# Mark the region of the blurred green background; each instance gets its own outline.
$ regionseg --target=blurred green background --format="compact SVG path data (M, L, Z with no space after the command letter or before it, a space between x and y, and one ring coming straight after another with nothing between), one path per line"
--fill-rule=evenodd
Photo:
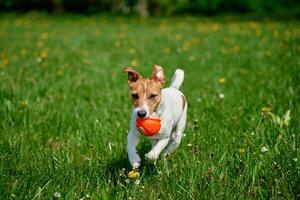
M295 0L174 0L0 0L0 200L13 199L150 199L300 199L300 72L300 3ZM155 165L145 162L144 156L150 149L150 142L143 136L138 147L142 160L139 179L132 179L127 175L132 169L128 161L126 145L131 106L126 74L122 72L125 66L134 67L145 77L151 74L153 63L164 66L168 86L175 69L179 67L185 71L185 79L181 89L186 96L189 106L186 133L178 150L169 160L159 159Z
M0 11L18 11L41 10L47 11L52 13L63 12L73 12L89 14L102 12L118 14L133 15L137 15L146 17L153 15L168 15L179 14L214 15L222 13L252 13L277 14L292 15L296 17L300 16L299 12L300 8L300 2L296 0L274 0L270 1L258 0L110 0L35 0L0 0Z

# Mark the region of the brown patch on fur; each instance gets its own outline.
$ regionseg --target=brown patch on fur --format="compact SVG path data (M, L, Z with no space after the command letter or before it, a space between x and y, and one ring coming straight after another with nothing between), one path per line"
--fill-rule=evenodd
M161 91L162 87L161 83L156 81L152 79L148 79L147 87L146 90L146 94L147 102L149 109L150 113L152 113L158 106L161 100Z
M158 106L161 100L161 89L163 88L164 80L164 76L162 67L155 65L154 66L154 70L150 78L143 78L139 73L134 70L130 68L126 68L124 71L128 73L128 81L129 87L131 91L131 96L132 104L136 107L140 107L145 103L147 104L150 112L149 114L150 114L155 111L155 110Z
M183 102L183 106L182 109L184 110L186 104L186 100L185 96L182 95Z
M127 72L128 76L128 82L130 88L132 86L130 85L143 77L137 72L133 69L129 67L128 67L124 69L124 72Z
M154 80L161 83L162 87L164 85L165 81L164 72L162 67L154 64L154 66L153 64L154 70L150 77L150 79Z

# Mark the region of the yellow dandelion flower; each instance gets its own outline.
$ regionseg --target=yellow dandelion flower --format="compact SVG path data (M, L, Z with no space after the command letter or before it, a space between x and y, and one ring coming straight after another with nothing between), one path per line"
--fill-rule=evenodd
M239 151L242 155L243 154L246 152L245 148L240 148Z
M211 29L213 32L217 32L221 29L220 28L219 24L213 24L211 28Z
M247 70L243 68L242 67L239 71L239 74L243 75L247 74Z
M229 43L231 42L230 38L226 36L226 37L223 38L223 41L228 44Z
M136 49L132 48L130 48L129 51L130 54L136 54Z
M271 56L272 54L273 53L269 50L265 51L264 55L265 53L265 56Z
M39 47L40 48L44 46L44 42L42 41L38 41L37 43L37 47Z
M279 36L279 32L276 30L273 31L273 36L274 38L278 38Z
M252 29L256 30L260 29L260 25L254 21L250 21L249 24L249 25Z
M26 48L22 48L21 50L21 54L24 55L27 53L27 49Z
M43 34L42 32L41 38L47 40L49 37L49 33L48 32L44 32Z
M290 37L292 36L292 32L288 30L285 31L285 36L289 38Z
M100 30L95 30L94 33L94 35L99 36L101 32Z
M84 49L82 53L83 53L84 56L88 56L89 55L89 51L86 49Z
M260 29L256 29L255 32L255 33L258 38L261 34L261 30Z
M226 48L222 47L220 48L222 53L226 55L228 51Z
M59 77L63 75L63 71L62 70L58 70L56 73L57 76Z
M185 41L182 47L183 51L187 51L189 49L190 45L190 41Z
M91 62L86 58L85 57L82 61L83 64L89 64Z
M116 41L114 44L114 45L116 48L120 48L121 46L121 42L120 41Z
M198 32L203 33L204 33L208 32L208 28L206 26L198 25L196 28Z
M264 107L260 110L264 113L268 113L271 112L272 108L270 107Z
M289 125L289 124L288 120L283 120L282 124L284 127L288 127Z
M9 64L9 60L6 58L4 58L3 57L2 62L4 65L8 65Z
M223 84L227 81L226 80L223 76L222 78L219 78L218 82L220 83L218 84Z
M132 67L136 67L138 64L137 59L136 61L135 59L131 61L131 65Z
M40 57L44 59L48 57L48 52L47 51L43 51L40 53Z
M283 42L280 43L280 48L286 48L286 44Z
M140 177L140 173L136 170L134 169L128 173L128 177L132 179L135 179Z
M169 49L171 48L164 48L163 51L165 54L169 54L171 50Z
M199 44L201 42L198 38L192 38L194 39L190 40L190 44L194 44L192 45Z
M183 35L177 34L175 34L175 39L177 40L181 40L182 36Z
M234 52L239 52L240 50L240 46L239 45L235 45L232 50Z
M21 100L20 103L20 105L24 107L28 106L28 100L26 98L25 100Z

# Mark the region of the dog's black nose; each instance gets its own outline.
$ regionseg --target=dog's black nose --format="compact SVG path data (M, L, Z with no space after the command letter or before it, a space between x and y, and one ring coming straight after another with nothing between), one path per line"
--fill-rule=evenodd
M138 117L143 118L146 116L146 111L145 110L141 110L137 112Z

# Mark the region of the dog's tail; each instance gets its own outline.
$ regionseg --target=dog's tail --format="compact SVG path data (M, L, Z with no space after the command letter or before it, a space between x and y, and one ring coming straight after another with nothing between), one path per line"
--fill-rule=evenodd
M180 69L176 69L176 70L173 76L170 87L173 88L179 89L182 84L182 83L184 79L184 71Z

